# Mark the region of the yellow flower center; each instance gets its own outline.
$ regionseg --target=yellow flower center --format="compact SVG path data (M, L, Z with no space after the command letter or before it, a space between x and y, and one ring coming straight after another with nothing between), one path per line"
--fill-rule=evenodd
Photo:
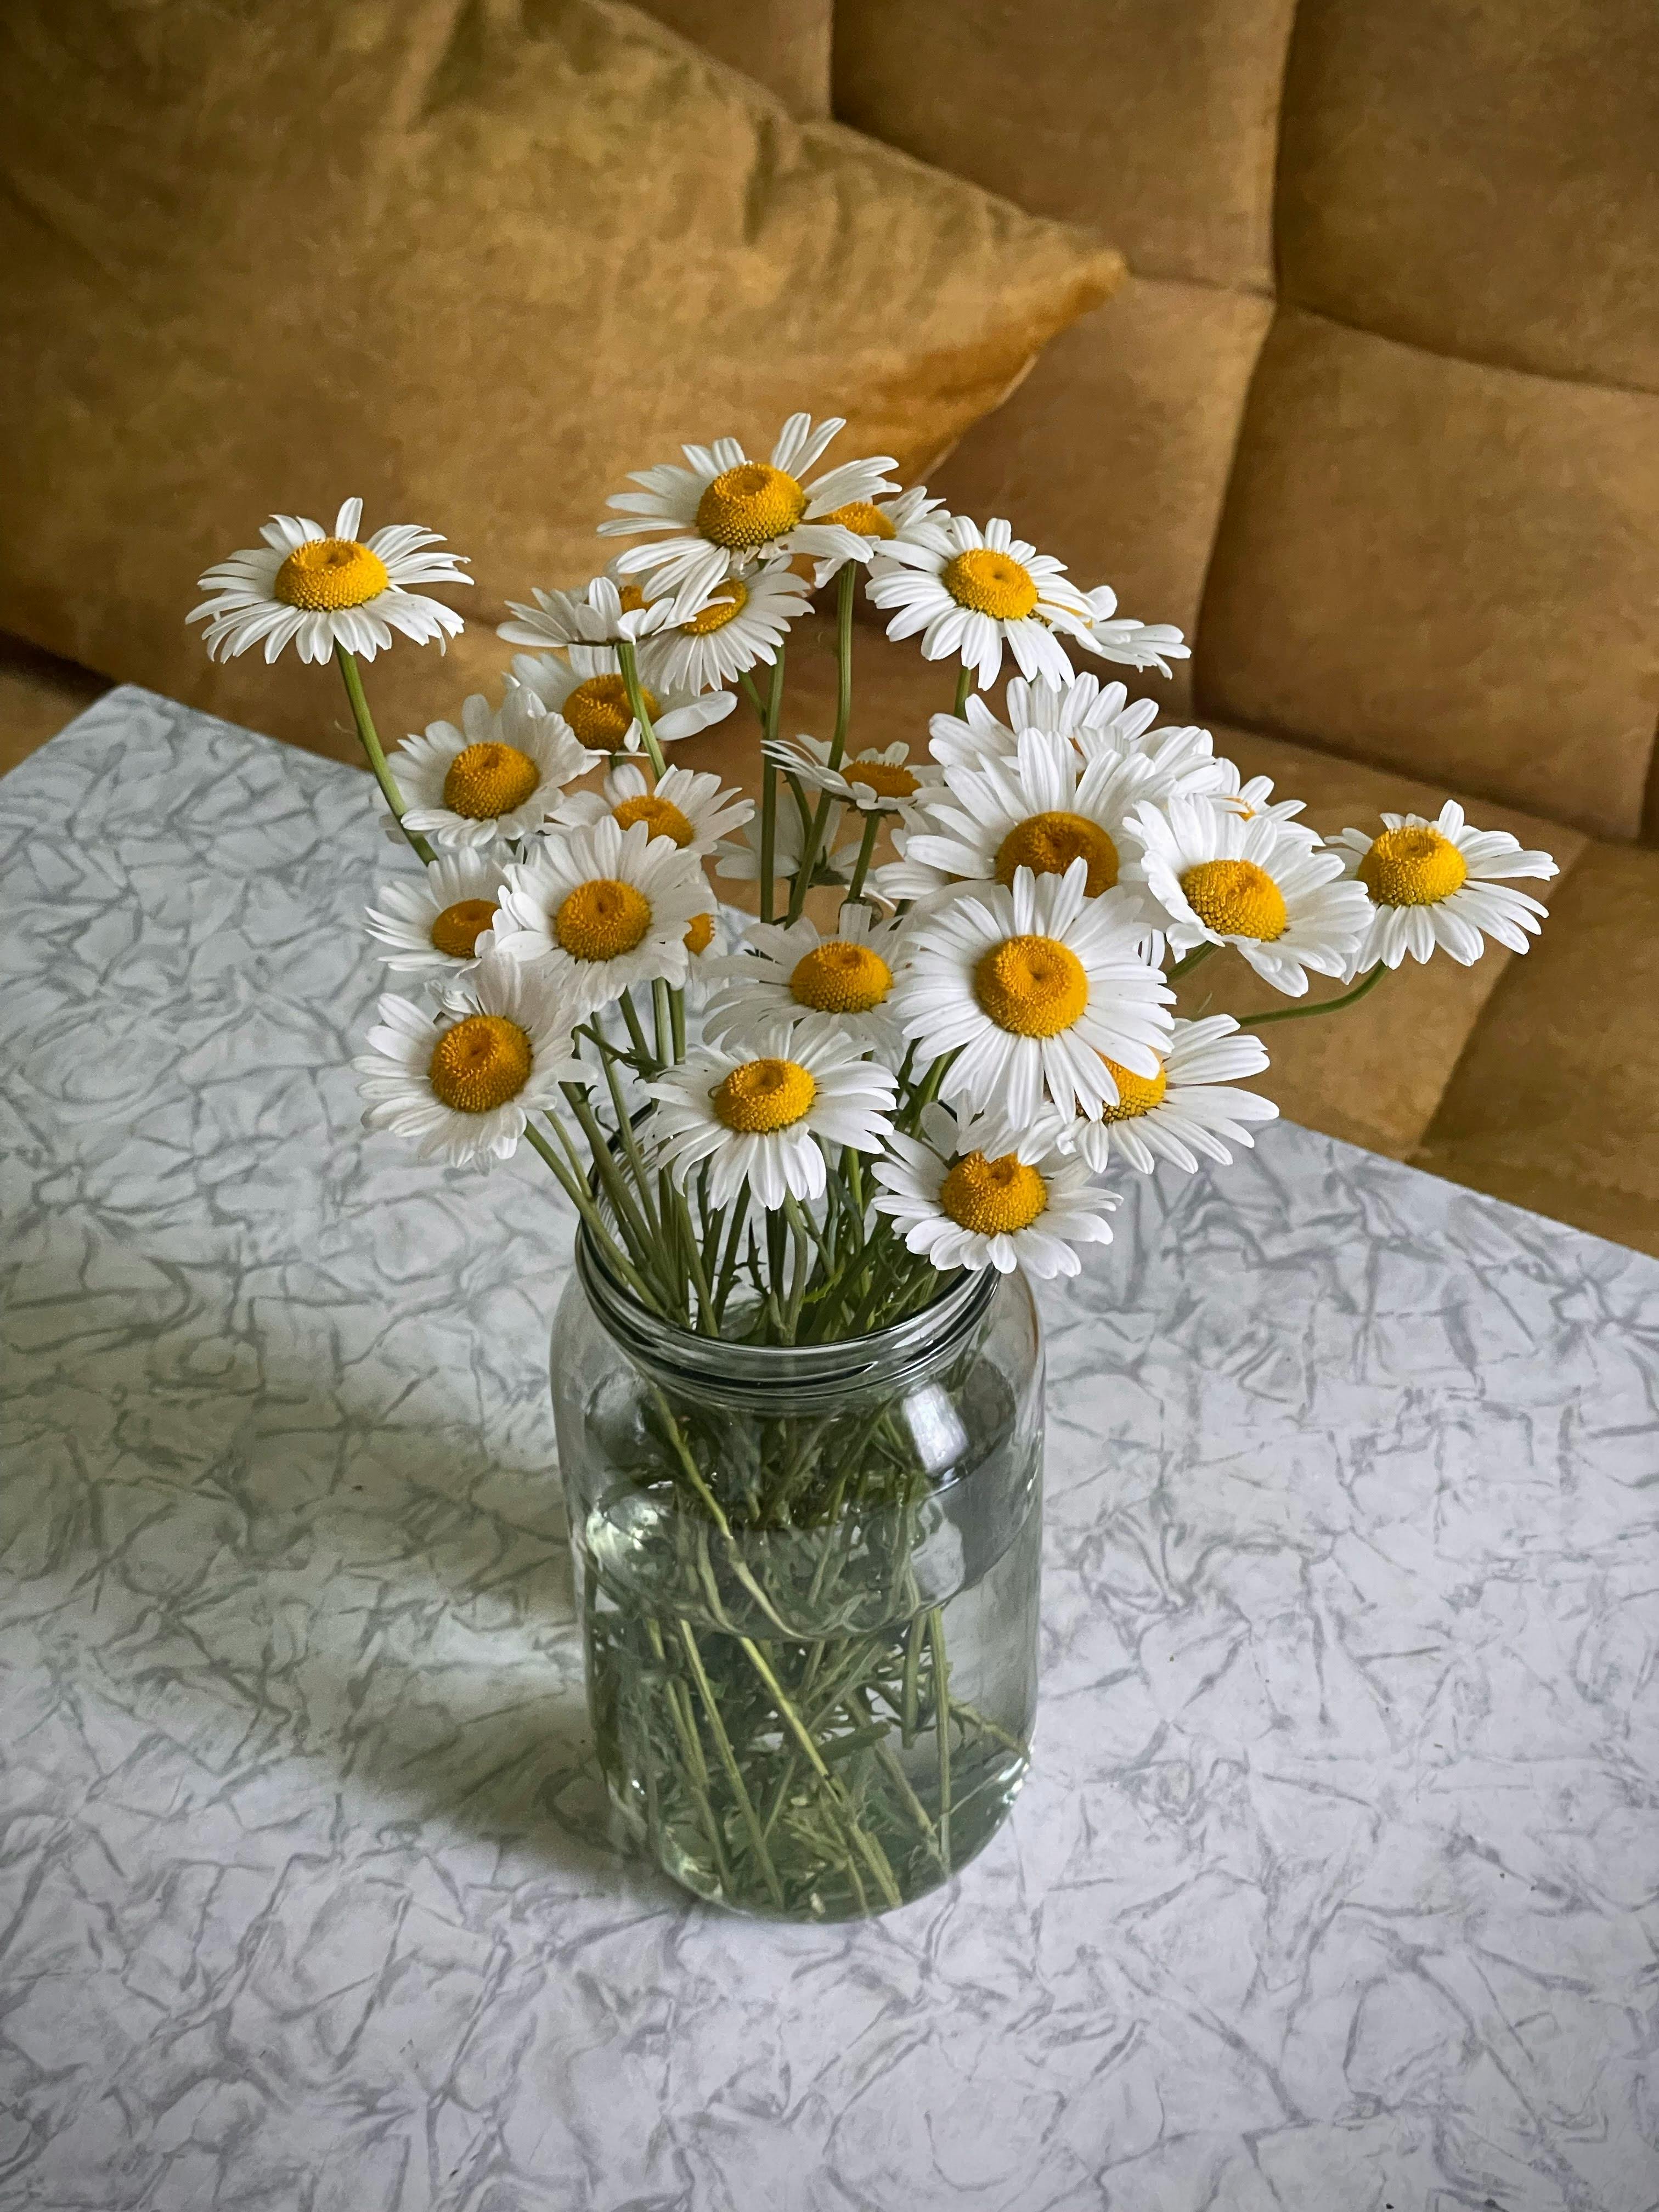
M619 587L618 596L621 609L623 613L641 611L647 604L642 586L633 583L627 583Z
M559 710L579 741L593 750L613 750L621 746L634 720L623 678L618 672L589 678L573 690ZM641 696L648 714L654 722L660 711L659 701L641 686Z
M798 961L790 977L790 991L796 1002L816 1011L842 1013L866 1013L882 1003L890 994L893 978L888 963L866 944L833 939L817 946Z
M1104 1107L1101 1119L1108 1122L1120 1121L1145 1115L1162 1103L1167 1090L1167 1073L1162 1066L1152 1079L1140 1077L1103 1054L1103 1062L1117 1086L1118 1103Z
M1206 926L1221 936L1237 936L1271 942L1284 934L1289 921L1283 893L1269 874L1256 863L1245 860L1214 860L1196 864L1180 877L1180 886L1194 912Z
M844 764L842 773L849 784L864 786L878 797L900 799L911 797L920 786L914 772L902 763L854 759Z
M765 463L745 462L720 474L708 484L700 498L696 518L696 528L704 538L730 550L750 550L783 535L801 520L806 504L806 494L794 477Z
M711 914L703 914L694 918L684 934L683 941L687 951L695 957L705 952L713 940L714 931L714 916Z
M746 586L738 579L728 579L706 606L689 621L678 626L681 634L694 636L711 635L726 626L739 614L748 601L749 594Z
M610 960L635 950L648 931L653 915L650 903L634 885L617 879L600 878L584 882L563 898L553 919L554 933L560 946L574 958L586 962Z
M472 958L478 936L492 927L497 911L495 901L472 897L447 906L433 921L429 933L433 947L451 957Z
M1025 567L1006 554L987 548L976 548L960 553L947 563L940 578L949 593L959 605L998 619L1014 620L1030 615L1038 602L1038 586Z
M827 514L814 518L814 526L839 525L859 535L882 540L892 540L898 533L890 520L870 501L850 502Z
M810 1110L818 1089L811 1073L795 1061L763 1057L735 1068L709 1095L717 1117L728 1129L744 1133L770 1133L793 1125Z
M695 836L694 826L680 809L653 793L627 798L613 809L614 817L624 831L640 820L648 823L651 837L667 837L682 849L691 844Z
M1011 1153L991 1161L976 1151L953 1164L939 1188L940 1207L957 1225L987 1237L1015 1232L1030 1226L1047 1207L1047 1187L1041 1173Z
M443 787L443 803L453 812L469 820L491 819L507 814L529 799L540 784L540 770L534 760L514 746L492 741L467 745L455 757L447 772Z
M1082 857L1087 863L1086 894L1092 898L1117 884L1120 858L1113 839L1098 824L1073 811L1057 811L1037 814L1023 821L1007 834L999 847L994 866L996 881L1012 886L1016 870L1023 865L1036 874L1063 873L1074 860Z
M331 538L307 542L290 553L278 568L271 588L276 599L305 611L336 611L365 605L389 587L389 574L381 559L366 546L351 540Z
M978 1003L996 1026L1014 1035L1042 1038L1054 1036L1073 1024L1086 1009L1089 996L1086 974L1076 955L1064 944L1042 935L1019 935L1000 941L982 955L975 970L974 988Z
M1449 897L1461 888L1468 878L1468 866L1457 845L1432 826L1408 826L1382 831L1359 864L1358 874L1377 902L1395 907L1435 904Z
M534 1060L529 1037L520 1025L501 1016L481 1014L465 1018L447 1031L436 1044L429 1060L428 1077L434 1094L447 1106L458 1112L481 1115L501 1106L518 1094L530 1077Z

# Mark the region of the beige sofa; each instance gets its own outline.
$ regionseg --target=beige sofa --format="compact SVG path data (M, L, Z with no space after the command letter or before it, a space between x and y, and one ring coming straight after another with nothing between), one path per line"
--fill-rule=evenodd
M1003 514L1088 577L1109 576L1127 613L1184 626L1194 655L1160 691L1173 715L1206 721L1243 765L1307 796L1322 828L1461 796L1481 820L1552 848L1563 866L1539 947L1394 978L1349 1018L1279 1029L1273 1085L1294 1117L1618 1239L1659 1252L1659 797L1651 783L1659 676L1659 13L1633 0L665 0L651 11L809 115L826 113L1022 204L1093 227L1128 256L1129 286L1052 344L1021 389L966 436L933 485L969 512ZM97 680L20 649L0 663L1 763L81 705ZM861 638L871 714L915 720L940 705L939 672Z

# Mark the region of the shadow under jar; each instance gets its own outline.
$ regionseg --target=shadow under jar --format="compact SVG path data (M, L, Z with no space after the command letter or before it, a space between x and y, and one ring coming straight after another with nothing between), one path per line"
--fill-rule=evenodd
M987 1272L950 1279L930 1307L890 1328L844 1342L768 1348L700 1337L647 1314L584 1231L552 1334L551 1382L598 1754L620 1821L671 1876L699 1896L746 1912L811 1921L854 1917L895 1907L938 1886L980 1850L1006 1816L1028 1765L1036 1692L1042 1443L1042 1358L1036 1313L1024 1278Z

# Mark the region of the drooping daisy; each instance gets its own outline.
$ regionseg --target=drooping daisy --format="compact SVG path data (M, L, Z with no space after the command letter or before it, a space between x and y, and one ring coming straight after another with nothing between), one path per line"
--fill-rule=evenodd
M1316 832L1294 818L1304 812L1306 802L1299 799L1272 800L1273 780L1264 775L1244 781L1237 763L1224 756L1213 758L1213 774L1203 787L1219 806L1247 821L1258 816L1268 816L1314 844L1321 842Z
M1096 897L1118 883L1126 818L1139 801L1164 794L1153 765L1139 757L1107 751L1079 771L1079 757L1068 738L1060 732L1033 728L1022 732L1013 758L987 757L977 768L955 767L943 771L945 788L925 793L896 836L901 857L876 872L879 895L892 901L930 899L953 880L1010 884L1021 866L1041 876L1062 873L1079 857L1085 863L1087 896Z
M1138 1171L1152 1172L1162 1159L1192 1173L1200 1155L1225 1165L1232 1160L1227 1140L1250 1148L1255 1141L1245 1124L1274 1119L1279 1109L1271 1100L1230 1086L1267 1068L1269 1056L1259 1039L1225 1014L1194 1021L1176 1019L1170 1047L1158 1073L1149 1080L1118 1065L1111 1067L1119 1097L1097 1120L1076 1120L1060 1139L1097 1172L1105 1171L1110 1160L1120 1157Z
M1157 668L1166 678L1173 674L1168 662L1192 657L1181 629L1169 624L1150 624L1116 615L1117 598L1111 587L1102 586L1085 594L1091 611L1090 629L1095 649L1109 660L1140 670Z
M592 1081L594 1071L574 1056L568 1005L544 976L491 955L452 990L440 1015L394 994L380 999L380 1023L368 1032L370 1052L352 1060L368 1109L363 1124L416 1139L420 1158L485 1167L514 1152L532 1112L559 1106L561 1083Z
M729 952L729 929L720 905L711 896L707 910L693 917L683 940L688 957L687 975L684 988L689 1008L702 1009L720 986L721 979L714 971Z
M1149 1079L1157 1073L1170 1034L1172 991L1137 951L1148 925L1139 897L1117 888L1088 899L1086 860L1079 857L1062 875L1036 876L1022 866L1010 887L994 885L954 893L920 921L912 917L892 1010L906 1035L917 1040L919 1068L949 1053L957 1054L942 1080L940 1096L1002 1112L1015 1128L1030 1125L1045 1097L1062 1114L1097 1115L1116 1098L1107 1057Z
M1383 814L1383 830L1374 837L1350 828L1338 840L1345 870L1364 885L1374 904L1373 918L1349 965L1351 977L1382 963L1394 969L1408 956L1424 963L1438 945L1460 964L1471 965L1484 951L1483 933L1512 951L1524 954L1547 910L1540 902L1500 882L1504 878L1547 879L1559 872L1553 857L1543 850L1522 848L1510 833L1471 830L1458 803L1449 800L1434 823L1415 815Z
M723 786L717 773L687 771L671 765L656 782L634 760L618 763L607 775L600 791L572 793L561 805L557 823L581 825L611 817L625 830L637 822L646 823L653 837L668 837L679 849L703 856L714 852L722 839L750 820L755 811L753 803L735 788Z
M482 848L501 838L522 840L538 833L558 809L566 785L597 765L603 756L585 748L532 691L514 686L495 710L483 695L472 695L464 703L460 726L444 720L429 724L423 734L407 738L391 755L389 764L406 803L405 826L443 847Z
M620 580L608 574L594 579L579 592L532 590L532 605L508 600L514 620L497 625L497 634L507 641L531 646L541 651L578 645L614 645L620 637L636 641L654 633L668 620L671 611L668 602L648 602L639 585Z
M1267 814L1247 820L1206 797L1179 797L1138 808L1133 826L1142 851L1125 876L1145 882L1163 914L1170 946L1178 957L1204 942L1233 946L1272 988L1292 997L1306 994L1309 971L1340 976L1369 926L1371 908L1364 885L1343 879L1342 857Z
M507 870L495 934L496 947L512 959L539 963L564 991L578 1017L617 999L624 989L659 978L680 985L687 975L689 932L711 905L709 887L696 854L681 851L668 837L653 837L648 822L638 820L625 830L614 817L545 837L525 861Z
M575 644L568 647L568 657L518 655L512 664L512 683L532 691L568 725L578 741L599 752L639 751L643 746L643 732L633 713L615 647ZM660 695L641 682L641 694L656 737L664 744L685 738L726 718L737 704L734 694L716 690L700 696L665 689Z
M658 1103L651 1130L663 1162L682 1188L708 1163L711 1204L724 1207L744 1188L767 1212L780 1208L787 1194L808 1201L822 1197L827 1183L825 1147L843 1146L878 1153L890 1137L896 1078L884 1065L861 1058L854 1042L831 1034L805 1042L786 1021L733 1048L696 1048L683 1064L647 1087Z
M717 580L708 597L683 619L672 620L652 639L641 661L641 676L653 685L695 695L732 683L758 664L772 665L791 623L811 611L806 587L785 559ZM672 615L675 603L665 599L654 603Z
M616 561L619 574L651 578L650 596L672 591L679 610L696 610L716 583L760 562L800 554L860 561L866 551L860 537L841 524L827 520L836 510L900 489L884 475L895 464L888 455L845 463L807 482L808 473L845 422L835 416L814 426L809 415L797 413L786 422L768 462L751 461L736 439L720 439L711 447L684 446L686 466L668 464L631 475L641 491L612 495L607 501L618 518L599 525L601 535L669 532L649 544L628 548Z
M880 550L883 544L900 536L915 521L943 507L943 500L927 495L925 485L907 489L892 497L850 502L821 520L844 526L864 543L862 558L867 561ZM833 554L818 557L812 564L813 589L822 589L843 564L844 556Z
M901 933L901 925L878 921L862 902L844 902L833 929L826 932L805 916L787 926L755 923L746 932L744 951L713 963L722 986L708 1007L706 1035L730 1042L791 1020L802 1041L836 1034L885 1055L902 1055L902 1035L890 1012Z
M455 975L469 969L478 957L495 922L501 886L504 854L464 849L442 854L417 876L392 878L377 891L378 905L367 910L369 932L386 949L380 955L389 969L400 972Z
M447 606L410 588L417 585L471 585L459 556L430 550L443 543L441 534L409 525L385 526L359 543L362 501L351 498L340 506L331 536L310 518L276 515L261 529L264 546L240 550L203 574L198 587L213 594L185 618L208 622L203 639L211 659L228 660L262 641L268 665L292 641L303 662L325 662L339 646L368 661L392 644L394 629L416 643L445 641L465 628L461 617Z
M1081 1265L1075 1245L1111 1241L1105 1214L1118 1205L1117 1196L1091 1183L1085 1163L1058 1150L1058 1117L1049 1115L1010 1143L1011 1133L977 1115L962 1123L938 1108L929 1108L922 1121L927 1143L896 1133L872 1172L884 1188L873 1205L898 1225L908 1250L924 1256L942 1273L959 1267L975 1272L990 1266L1006 1274L1019 1267L1037 1280L1078 1274Z
M825 793L860 812L896 812L919 793L938 782L938 770L909 763L908 744L902 741L845 756L839 768L830 767L830 743L803 734L793 740L780 739L763 748L764 755L808 787Z
M799 868L805 839L799 811L792 792L785 786L778 792L774 836L774 878L779 884L792 879ZM751 818L738 837L725 842L715 861L714 874L728 881L758 881L763 827L758 814ZM850 841L830 852L825 839L813 874L827 869L831 878L846 879L857 862L859 846Z
M1026 677L1045 675L1059 684L1070 684L1074 670L1057 633L1065 632L1090 645L1087 601L1065 575L1063 564L1013 536L1008 522L994 519L982 530L969 518L940 514L921 516L872 560L867 594L877 607L894 611L886 631L892 639L921 634L923 655L931 660L956 657L988 689L1001 669L1005 644Z

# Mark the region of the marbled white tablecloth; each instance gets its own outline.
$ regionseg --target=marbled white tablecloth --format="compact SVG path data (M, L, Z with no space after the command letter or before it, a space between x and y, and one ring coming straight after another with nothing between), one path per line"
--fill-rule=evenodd
M871 1926L780 1931L700 1910L604 1843L589 1769L543 1362L569 1224L533 1158L486 1178L418 1167L394 1139L364 1137L347 1067L380 977L357 925L365 884L389 861L368 778L122 690L0 784L0 1182L7 1240L0 1531L0 2205L62 2212L1649 2212L1659 2201L1658 1267L1650 1261L1287 1126L1230 1174L1133 1184L1115 1246L1045 1298L1052 1374L1043 1695L1036 1771L1009 1828L949 1891Z

